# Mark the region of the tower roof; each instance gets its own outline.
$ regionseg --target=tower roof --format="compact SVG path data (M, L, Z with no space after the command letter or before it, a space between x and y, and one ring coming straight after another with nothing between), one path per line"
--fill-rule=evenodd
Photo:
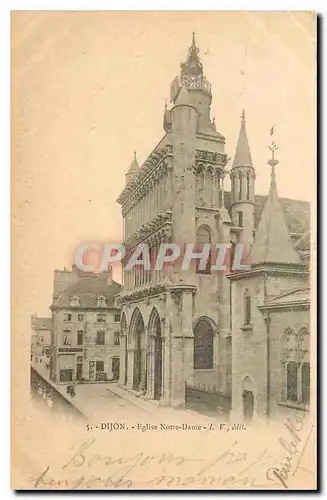
M136 157L136 151L134 151L134 157L129 168L128 173L133 173L138 171L139 169L139 164Z
M181 89L176 100L175 105L176 106L182 106L182 105L186 106L190 106L194 107L194 106L191 101L188 90L187 89L185 85L182 85Z
M275 174L275 165L278 163L273 156L269 163L271 166L271 181L269 194L261 216L255 238L250 253L250 261L252 265L267 263L272 264L300 264L300 259L292 244L291 238L284 218L283 209L277 193Z
M233 167L244 166L253 166L251 154L246 131L245 111L243 110L241 117L241 125L237 144L236 151L233 163Z

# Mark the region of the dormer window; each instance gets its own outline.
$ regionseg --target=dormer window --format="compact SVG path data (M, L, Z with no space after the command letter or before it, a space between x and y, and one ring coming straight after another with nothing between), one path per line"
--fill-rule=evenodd
M98 306L102 306L102 307L106 306L106 298L103 296L99 296L98 299L97 304Z
M78 296L72 296L74 297L70 297L70 305L73 307L79 306L80 305L80 301Z

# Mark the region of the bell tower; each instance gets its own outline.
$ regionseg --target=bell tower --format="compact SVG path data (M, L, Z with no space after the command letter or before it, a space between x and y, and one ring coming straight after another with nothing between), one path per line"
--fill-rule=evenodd
M188 50L188 55L185 62L181 64L181 68L180 75L173 80L170 90L170 101L175 104L182 87L184 87L189 91L190 101L195 108L198 114L197 128L197 132L212 135L216 135L215 122L210 120L210 108L212 99L211 86L210 82L207 80L203 73L203 66L199 56L199 49L196 45L195 38L195 33L193 33L191 45Z
M233 165L230 173L231 181L231 213L232 221L234 226L243 228L243 241L248 249L251 245L253 240L254 220L254 212L255 194L254 190L255 170L253 166L251 154L247 136L246 128L245 111L243 110L241 117L241 124Z

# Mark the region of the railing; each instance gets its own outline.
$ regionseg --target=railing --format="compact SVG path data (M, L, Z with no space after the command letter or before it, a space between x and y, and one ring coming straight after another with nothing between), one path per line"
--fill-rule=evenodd
M227 415L228 417L231 407L231 397L219 392L215 385L211 386L203 384L190 384L185 381L185 407L198 411L198 412L210 415Z

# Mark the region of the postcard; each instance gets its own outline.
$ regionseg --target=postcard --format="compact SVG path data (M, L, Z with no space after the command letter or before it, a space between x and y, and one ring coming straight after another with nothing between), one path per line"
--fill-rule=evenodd
M282 490L317 490L317 405L316 266L316 14L312 12L192 11L13 11L11 17L12 281L11 400L11 487L15 490Z

